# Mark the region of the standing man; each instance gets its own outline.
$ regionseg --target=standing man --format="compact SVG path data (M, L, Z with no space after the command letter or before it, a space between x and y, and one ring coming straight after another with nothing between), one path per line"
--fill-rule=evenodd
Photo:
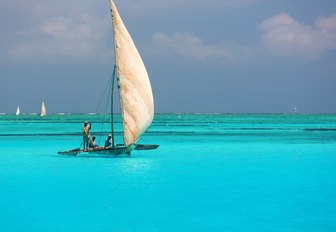
M83 139L84 149L85 151L88 147L90 139L90 136L91 122L89 126L87 121L85 121L83 127L82 125Z

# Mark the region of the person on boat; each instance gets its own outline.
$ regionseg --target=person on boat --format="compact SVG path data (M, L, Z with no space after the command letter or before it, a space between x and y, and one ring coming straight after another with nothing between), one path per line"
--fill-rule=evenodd
M113 143L111 134L109 134L105 141L105 148L112 147L112 145Z
M90 134L91 124L90 122L90 126L87 121L85 121L83 127L82 125L83 138L83 142L84 150L86 150L88 148L90 139Z
M97 147L96 142L96 138L94 135L91 140L90 138L89 144L89 148L96 148Z

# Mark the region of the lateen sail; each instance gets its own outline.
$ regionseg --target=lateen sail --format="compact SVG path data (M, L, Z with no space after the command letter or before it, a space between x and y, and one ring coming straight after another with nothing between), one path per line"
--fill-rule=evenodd
M143 134L150 125L153 119L154 113L154 106L152 90L147 72L143 62L132 39L125 26L112 0L110 0L113 21L114 39L115 52L117 69L117 77L119 89L120 103L121 111L123 122L123 126L124 144L127 146L136 142L139 137Z
M45 116L46 114L46 109L45 104L43 101L42 104L41 109L40 116Z

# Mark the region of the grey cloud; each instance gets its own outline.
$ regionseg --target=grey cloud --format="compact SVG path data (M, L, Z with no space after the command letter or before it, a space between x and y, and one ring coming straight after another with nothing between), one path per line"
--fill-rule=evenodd
M201 61L212 61L216 60L222 62L250 62L255 59L255 54L258 52L252 47L245 46L232 42L223 41L218 44L207 44L202 41L202 39L190 33L177 33L170 36L164 33L160 32L153 35L153 41L156 46L160 51L158 54L163 54L176 53L186 58Z

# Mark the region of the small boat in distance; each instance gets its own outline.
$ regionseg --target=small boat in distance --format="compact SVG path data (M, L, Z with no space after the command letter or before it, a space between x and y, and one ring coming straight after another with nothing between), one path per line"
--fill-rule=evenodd
M40 116L42 117L46 115L46 107L44 102L43 100L41 107Z
M20 115L20 109L18 105L16 112L16 115Z
M123 22L113 1L110 0L110 7L114 37L113 36L115 62L109 88L110 90L111 126L112 147L106 147L91 148L84 150L81 147L66 151L58 152L58 154L77 155L81 153L100 155L119 155L123 154L130 155L132 150L150 150L158 148L160 145L148 144L136 144L140 137L150 126L153 120L154 114L154 101L149 77L140 55L128 31ZM115 144L114 135L113 96L114 82L116 79L119 92L120 108L122 119L122 124L123 144Z

